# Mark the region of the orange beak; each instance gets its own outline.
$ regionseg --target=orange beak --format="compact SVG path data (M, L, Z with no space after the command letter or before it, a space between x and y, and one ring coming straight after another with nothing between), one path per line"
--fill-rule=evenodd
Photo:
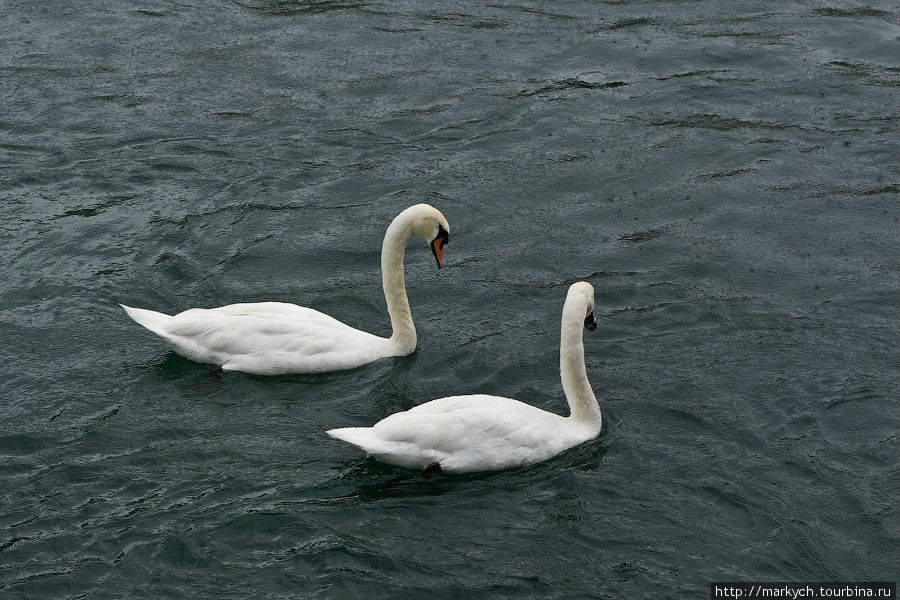
M443 248L446 240L442 237L437 237L431 244L433 253L437 261L438 267L440 269L443 263L443 256L444 252Z

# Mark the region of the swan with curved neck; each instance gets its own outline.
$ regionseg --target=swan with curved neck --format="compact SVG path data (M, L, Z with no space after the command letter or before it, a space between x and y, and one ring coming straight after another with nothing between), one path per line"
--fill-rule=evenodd
M122 306L132 319L164 339L178 354L199 362L218 365L223 369L258 374L315 373L351 369L381 358L407 355L415 350L417 339L405 287L403 263L406 244L414 234L428 241L439 268L443 265L444 246L449 242L449 224L440 211L427 204L418 204L405 209L390 224L384 237L381 259L383 287L393 331L390 338L383 338L351 327L316 310L287 303L271 302L234 304L212 309L193 308L172 316L149 310Z
M594 330L594 288L586 281L571 285L563 308L560 351L560 370L563 388L570 408L570 416L564 417L509 398L486 395L453 396L434 400L388 417L370 427L354 427L328 430L329 435L357 447L378 460L403 467L451 472L492 471L541 462L599 435L602 424L601 411L586 374L581 327Z

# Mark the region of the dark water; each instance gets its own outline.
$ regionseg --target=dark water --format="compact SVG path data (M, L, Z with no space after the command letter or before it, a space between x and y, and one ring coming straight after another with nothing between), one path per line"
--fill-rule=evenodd
M701 2L678 1L594 2L140 1L32 2L0 0L0 596L4 598L703 598L711 580L896 580L900 562L898 356L900 10L893 1ZM426 245L414 239L407 254L407 279L421 344L413 356L334 375L266 377L218 373L178 357L125 316L116 301L169 312L241 301L278 300L310 305L377 334L388 334L378 259L384 228L400 209L422 200L438 206L452 223L445 269L437 271ZM605 414L601 438L532 468L492 474L433 478L378 464L323 434L329 427L362 425L442 395L481 392L511 396L552 411L566 411L558 373L558 322L567 285L582 278L596 287L598 330L586 337L588 370Z

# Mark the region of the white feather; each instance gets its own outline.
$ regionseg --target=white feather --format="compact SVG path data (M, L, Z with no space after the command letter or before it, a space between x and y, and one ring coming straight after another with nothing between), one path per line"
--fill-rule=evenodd
M463 472L497 470L540 462L599 435L602 423L600 409L586 376L582 338L582 327L585 318L593 309L593 288L585 281L570 286L563 312L560 363L561 376L572 415L564 417L509 398L486 395L456 396L441 398L389 416L372 426L332 429L326 433L360 449L379 460L399 466L422 469L437 464L445 472Z
M219 365L224 369L258 374L315 373L351 369L381 358L406 355L415 350L417 338L406 294L403 272L403 258L406 244L413 234L431 241L438 235L439 225L449 232L449 226L441 213L429 205L419 204L405 210L396 217L387 230L382 249L383 285L393 328L392 337L384 338L353 328L329 316L310 308L278 302L242 303L210 309L193 308L172 316L149 310L121 305L132 319L161 337L179 354L199 362Z

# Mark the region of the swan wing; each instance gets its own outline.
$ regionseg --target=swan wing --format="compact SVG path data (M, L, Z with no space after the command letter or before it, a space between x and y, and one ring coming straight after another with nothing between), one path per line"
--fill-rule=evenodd
M251 304L235 305L212 309L190 309L174 316L166 329L170 336L188 338L212 351L233 354L247 354L265 351L297 351L315 354L346 346L354 341L360 332L329 316L309 308L296 306L289 310L278 303L259 303L268 306L255 306Z
M329 431L332 436L347 441L384 462L421 469L437 462L444 471L461 472L503 469L541 461L583 440L575 441L566 419L512 399L486 395L472 395L442 398L387 417L370 428L351 428Z
M262 374L297 372L319 372L352 368L387 355L387 340L353 328L327 315L309 308L285 303L264 302L236 304L212 309L190 309L176 315L152 322L153 327L138 321L165 339L177 352L194 360L220 365L224 368Z

